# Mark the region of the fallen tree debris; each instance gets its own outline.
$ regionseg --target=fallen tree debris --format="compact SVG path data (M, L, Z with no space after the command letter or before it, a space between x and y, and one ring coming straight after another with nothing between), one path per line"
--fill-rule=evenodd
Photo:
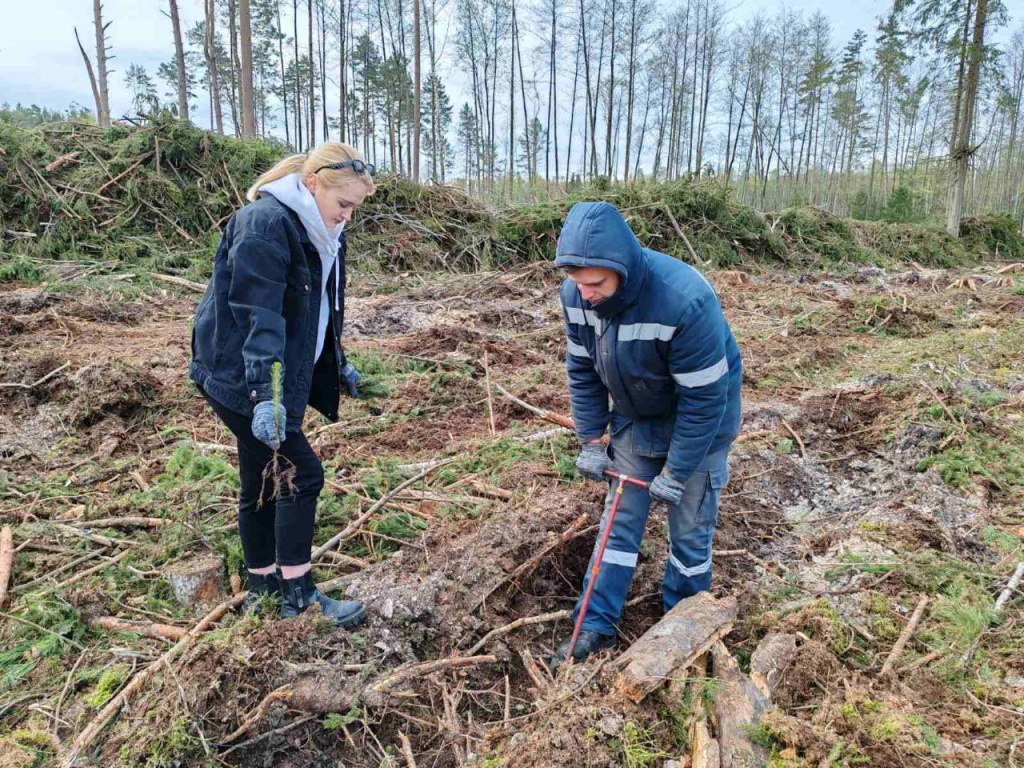
M766 765L769 755L768 750L751 739L751 731L757 727L768 708L768 700L753 682L741 671L738 663L720 641L713 644L711 649L715 682L714 704L712 710L712 717L720 748L722 768L745 768Z
M230 611L241 605L244 595L234 597L218 606L197 623L189 632L159 658L133 677L94 717L79 734L70 747L59 757L63 768L74 768L79 755L96 739L104 728L120 711L128 701L130 697L140 690L150 679L162 669L168 668L197 638Z
M736 599L730 596L720 600L713 597L707 592L701 592L680 602L612 663L619 670L615 683L616 689L632 701L637 702L665 683L676 673L686 669L702 654L706 652L730 630L737 616L738 609Z

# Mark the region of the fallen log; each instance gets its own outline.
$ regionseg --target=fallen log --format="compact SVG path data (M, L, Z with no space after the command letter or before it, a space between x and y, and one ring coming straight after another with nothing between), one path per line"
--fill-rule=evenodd
M78 151L74 151L59 157L45 166L45 171L52 172L66 165L70 164L77 163L81 153Z
M80 527L97 528L146 528L153 529L165 526L172 521L164 518L140 517L130 516L128 517L114 517L75 521L69 525Z
M616 677L615 688L622 694L634 702L639 702L674 675L692 665L696 659L717 643L732 627L737 617L737 600L731 596L719 600L704 591L680 602L618 658L613 665L621 670Z
M719 742L722 768L749 768L766 765L769 757L768 750L754 742L749 735L751 730L757 727L769 707L767 699L753 682L740 670L738 662L733 658L725 646L719 641L712 648L713 669L716 682L712 719Z
M693 718L690 729L691 759L691 768L721 768L721 762L720 745L717 739L712 737L708 723L705 699L702 691L698 691L693 708Z

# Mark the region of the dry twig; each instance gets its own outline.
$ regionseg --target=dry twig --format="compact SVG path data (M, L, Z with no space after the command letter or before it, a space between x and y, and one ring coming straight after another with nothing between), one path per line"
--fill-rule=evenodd
M451 463L455 459L448 459L423 470L408 480L404 481L384 495L365 512L352 522L341 532L337 534L315 550L312 554L311 561L314 562L318 560L329 550L356 534L359 530L371 516L388 503L392 498L403 490L426 476L438 468Z
M922 595L906 626L900 635L885 661L883 664L880 675L885 676L891 671L894 663L896 661L919 624L924 614L925 609L930 599L928 595Z

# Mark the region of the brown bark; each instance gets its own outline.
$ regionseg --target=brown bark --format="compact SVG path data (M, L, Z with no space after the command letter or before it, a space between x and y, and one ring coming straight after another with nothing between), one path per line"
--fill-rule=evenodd
M616 679L616 688L630 700L638 702L670 679L674 674L687 668L699 657L706 652L730 630L737 615L737 603L733 596L718 600L705 591L680 602L618 658L614 663L621 670Z

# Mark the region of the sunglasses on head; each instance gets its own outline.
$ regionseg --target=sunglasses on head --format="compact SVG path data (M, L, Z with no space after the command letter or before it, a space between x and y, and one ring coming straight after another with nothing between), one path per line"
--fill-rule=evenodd
M358 159L354 159L325 165L317 169L317 173L323 169L339 170L347 168L351 168L355 173L359 174L366 173L372 177L375 172L375 166L370 163L366 163Z

